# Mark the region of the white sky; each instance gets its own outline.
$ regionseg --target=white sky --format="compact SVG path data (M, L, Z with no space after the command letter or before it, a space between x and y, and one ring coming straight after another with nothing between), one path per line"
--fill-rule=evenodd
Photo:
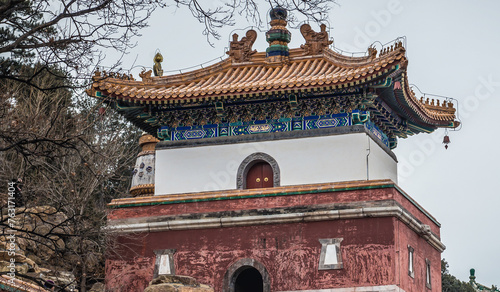
M500 285L500 250L500 225L498 213L500 205L500 193L497 185L500 181L500 155L496 147L499 141L496 117L500 108L500 40L498 30L500 26L500 1L487 0L467 1L394 0L358 1L339 0L340 6L335 6L330 13L330 36L334 38L336 47L348 51L365 51L370 44L376 41L386 43L400 36L407 36L407 54L409 61L409 81L425 92L456 98L460 103L459 113L464 127L458 132L449 131L451 143L446 151L441 143L444 135L444 130L439 130L432 134L423 134L399 141L396 151L399 161L399 185L442 223L441 236L447 248L442 256L450 263L450 272L463 281L468 281L470 267L476 269L477 281L487 286ZM124 60L123 69L138 65L152 67L154 53L158 48L164 56L163 71L175 70L198 65L223 55L234 29L242 29L236 32L242 37L250 24L243 19L238 20L235 26L219 30L222 38L211 47L201 33L202 27L187 11L171 8L156 11L150 22L151 27L143 31L137 47ZM304 41L298 29L290 29L292 36L291 49L300 46ZM267 46L264 33L259 33L254 48L263 52ZM140 69L136 68L133 73L137 79ZM267 6L262 17L265 23ZM268 24L264 23L263 31L267 30ZM312 24L313 29L318 30L318 25Z

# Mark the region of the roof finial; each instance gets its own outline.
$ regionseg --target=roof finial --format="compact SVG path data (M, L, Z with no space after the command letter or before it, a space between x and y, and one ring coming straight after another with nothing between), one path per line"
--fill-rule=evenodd
M163 71L161 66L161 62L163 62L163 57L160 52L157 52L154 58L154 64L153 69L155 77L156 76L161 76L163 75Z
M271 28L266 34L266 39L270 46L266 50L266 60L272 63L279 62L277 63L287 62L289 59L289 51L288 44L291 39L291 33L286 29L287 21L286 22L287 14L287 10L284 8L279 6L272 9L270 12L271 23L270 21Z

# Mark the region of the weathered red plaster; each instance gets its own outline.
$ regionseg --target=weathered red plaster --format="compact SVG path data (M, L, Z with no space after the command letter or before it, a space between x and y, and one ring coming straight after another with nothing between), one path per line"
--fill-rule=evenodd
M261 208L264 206L268 208L303 206L307 206L323 204L355 202L374 201L380 201L390 199L394 199L413 215L421 222L431 227L431 231L440 237L440 228L428 217L424 214L411 202L407 199L395 188L382 188L380 189L370 189L339 192L334 192L267 197L197 202L177 204L170 204L149 206L129 207L125 208L111 209L108 214L108 220L112 220L124 218L134 218L158 216L188 214L234 210L248 210Z
M122 259L115 258L115 259L106 259L106 291L111 292L119 292L123 291L136 292L143 292L148 283L153 278L154 258L138 257L122 257Z
M233 263L244 258L255 259L265 266L270 276L271 291L303 290L384 285L397 285L406 291L425 291L425 258L430 259L432 266L432 291L440 291L440 253L411 229L394 217L368 218L282 224L276 224L208 229L171 231L124 235L118 237L117 253L107 259L106 275L107 285L110 289L121 284L119 291L141 291L152 278L155 258L154 250L175 249L174 259L176 274L191 276L206 284L214 287L217 292L222 291L224 274ZM439 236L439 226L434 223L395 188L381 188L336 192L214 201L123 208L110 211L109 220L236 210L249 210L256 209L389 200L395 200L419 221L430 226L433 232ZM321 247L318 239L342 237L341 250L344 266L341 270L318 270ZM408 277L408 244L415 248L415 278Z
M177 249L174 256L176 273L191 276L214 287L216 291L221 291L223 276L230 265L241 258L254 258L265 266L271 276L271 287L273 291L309 289L321 289L339 287L385 285L394 282L394 228L392 218L366 218L364 219L329 221L292 224L282 224L200 230L191 230L150 233L144 237L122 236L121 243L137 247L137 250L123 250L113 258L108 258L107 279L121 278L120 285L139 274L150 276L143 283L151 280L154 260L154 250L163 249ZM344 269L336 270L319 271L318 266L321 247L318 238L344 238L341 245L344 264ZM136 260L132 262L123 262L122 257L142 258L145 264L139 267ZM137 291L135 286L130 290L120 288L124 291ZM147 245L143 253L143 244ZM109 279L107 285L112 285ZM116 268L124 265L128 267Z
M384 189L379 189L357 190L341 192L331 192L311 194L306 194L252 198L211 201L196 202L179 204L172 204L111 209L108 215L109 220L124 218L131 218L166 215L175 215L187 213L199 213L232 210L246 210L265 207L269 208L276 207L288 207L332 203L338 203L383 200L393 198L392 188L386 188Z
M425 284L426 280L426 259L430 260L431 266L431 287L433 291L441 291L441 254L430 246L424 239L416 234L405 225L403 223L396 221L396 227L395 231L397 244L395 249L399 250L400 257L399 262L401 266L400 278L401 288L408 292L413 291L432 291L428 289L427 289ZM414 277L409 276L408 271L409 260L408 251L408 246L411 246L414 250Z

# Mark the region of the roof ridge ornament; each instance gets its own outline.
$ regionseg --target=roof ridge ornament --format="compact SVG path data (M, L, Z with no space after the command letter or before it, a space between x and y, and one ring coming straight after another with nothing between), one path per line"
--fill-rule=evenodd
M375 59L377 56L377 49L373 45L369 47L367 51L368 53L368 55L370 59L371 60Z
M139 74L139 75L144 83L152 83L152 79L151 74L152 76L152 70L150 70L146 71L146 68L142 68L142 70Z
M305 55L317 55L322 53L324 48L326 48L333 43L333 40L330 40L327 32L326 31L326 25L321 23L320 27L321 31L319 32L314 31L309 24L305 23L300 27L300 31L306 42L303 46L302 44L301 47L305 51Z
M399 50L405 51L405 49L402 42L400 41L396 41L393 45L382 48L382 49L380 52L379 57L381 57L388 54L393 52Z
M271 27L270 29L266 34L266 40L269 44L269 46L266 50L266 62L271 63L289 63L289 51L288 44L291 39L291 33L286 29L287 21L286 22L287 15L287 11L285 8L278 6L270 11L269 15L271 19L270 23Z
M252 51L252 47L257 37L257 32L253 29L247 31L245 36L238 42L238 34L233 34L232 36L233 40L230 43L230 50L226 52L231 58L233 62L240 63L250 61L252 55L257 53L257 49Z
M160 52L157 52L155 55L154 60L153 58L154 64L153 68L154 74L154 76L162 76L163 74L162 65L161 67L161 62L163 62L163 57Z

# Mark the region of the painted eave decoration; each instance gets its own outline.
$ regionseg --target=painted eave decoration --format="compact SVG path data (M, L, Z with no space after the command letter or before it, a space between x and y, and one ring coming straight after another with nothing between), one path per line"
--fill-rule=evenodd
M354 122L368 118L391 142L390 148L394 148L396 139L423 132L429 133L438 128L454 128L459 125L452 102L417 98L408 83L406 51L400 39L379 52L371 46L365 57L355 57L342 55L329 48L331 42L323 24L320 32L314 32L308 24L303 25L300 30L306 41L300 48L287 49L290 33L285 29L286 22L282 19L272 19L271 29L266 35L270 46L266 52L257 52L251 48L258 34L251 29L240 41L235 34L226 59L208 67L180 74L161 76L163 71L155 67L154 77L151 70L140 72L141 80L136 80L130 75L96 71L91 86L87 91L90 96L102 99L111 105L140 128L164 140L172 139L176 129L201 128L211 125L243 125L247 122L289 121L294 131L297 119L329 117L343 113Z

